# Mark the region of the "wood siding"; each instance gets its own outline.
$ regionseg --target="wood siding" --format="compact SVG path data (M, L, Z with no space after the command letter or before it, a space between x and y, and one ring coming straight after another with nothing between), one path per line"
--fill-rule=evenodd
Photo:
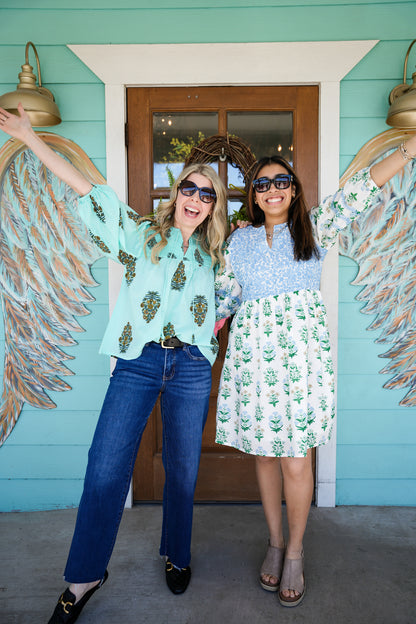
M323 0L226 0L25 0L0 0L0 94L15 89L27 41L33 41L39 53L43 83L55 94L64 122L51 130L75 141L86 151L100 171L105 176L105 114L104 85L65 45L79 43L160 43L347 40L376 39L381 41L341 83L340 170L344 171L359 148L370 138L386 129L387 98L391 89L402 80L404 56L415 34L416 2ZM337 491L337 504L373 504L416 505L416 410L398 407L398 393L382 389L384 378L378 373L384 362L378 358L383 346L373 344L377 333L365 331L372 318L360 313L360 304L353 299L358 289L349 284L355 273L354 262L341 257L340 266ZM68 365L77 375L67 378L74 390L53 394L58 408L44 412L26 405L15 429L0 451L0 511L60 508L77 505L81 491L88 449L109 376L109 363L106 357L98 355L98 348L108 317L106 263L102 262L92 270L101 287L90 289L97 301L90 306L92 315L78 319L87 332L73 336L80 344L70 350L76 357ZM408 66L410 76L416 62L413 49ZM7 139L0 133L0 146ZM291 59L275 59L287 63ZM0 360L3 352L0 342Z

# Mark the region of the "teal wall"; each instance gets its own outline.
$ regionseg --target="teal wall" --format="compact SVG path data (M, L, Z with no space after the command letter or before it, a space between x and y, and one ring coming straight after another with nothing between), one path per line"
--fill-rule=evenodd
M105 175L104 86L66 47L68 43L166 43L335 40L380 39L379 43L341 84L341 143L340 166L343 171L363 143L385 129L386 99L391 88L401 81L405 52L415 34L416 2L321 0L117 0L0 0L0 94L14 89L27 41L34 41L39 54L43 81L55 94L64 122L51 130L75 141L86 151L100 171ZM416 410L398 407L400 393L381 389L384 379L377 372L383 363L376 356L381 350L373 342L375 335L365 330L371 320L359 312L359 305L354 299L357 289L349 285L355 270L353 261L341 258L340 277L339 399L337 487L337 504L416 504L415 470L416 430ZM80 495L88 448L108 380L109 361L96 353L107 319L107 273L105 261L94 266L94 276L103 285L91 290L97 301L90 305L91 315L79 320L87 332L74 336L80 343L71 349L76 359L68 364L77 375L66 378L74 390L52 395L58 408L47 411L25 408L13 432L0 451L0 510L29 510L76 506ZM7 139L0 135L0 145Z
M353 299L361 289L348 283L356 277L357 269L355 262L347 258L340 257L339 361L338 408L337 483L337 504L416 505L416 408L400 407L399 402L407 391L382 389L382 385L391 377L377 373L390 361L377 357L388 350L388 345L374 344L379 332L365 330L374 319L374 315L361 314L360 310L362 303Z
M378 373L390 360L378 356L388 350L388 345L374 344L380 332L366 330L375 317L360 312L362 304L354 299L362 288L350 284L357 274L357 265L351 259L340 256L339 283L338 382L338 426L336 503L341 504L397 505L416 505L416 408L400 407L399 403L408 390L389 390L382 387L391 377ZM404 59L408 48L416 33L410 34L406 26L407 19L415 19L416 2L390 4L389 10L392 17L397 9L403 8L407 16L402 15L401 28L388 38L382 37L379 43L341 82L341 109L340 130L341 134L340 169L344 171L360 147L370 138L388 129L385 122L388 106L388 95L393 87L402 82ZM408 65L408 82L411 83L411 74L415 70L416 54L412 49ZM375 24L378 24L378 9L374 12Z

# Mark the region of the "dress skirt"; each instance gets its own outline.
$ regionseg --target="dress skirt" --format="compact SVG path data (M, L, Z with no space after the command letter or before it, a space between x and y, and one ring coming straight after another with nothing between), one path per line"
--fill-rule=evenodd
M216 443L233 447L249 454L280 457L305 457L308 449L329 442L335 415L334 392L335 382L325 307L319 290L300 290L243 302L240 306L232 322L227 350L221 378L218 398Z

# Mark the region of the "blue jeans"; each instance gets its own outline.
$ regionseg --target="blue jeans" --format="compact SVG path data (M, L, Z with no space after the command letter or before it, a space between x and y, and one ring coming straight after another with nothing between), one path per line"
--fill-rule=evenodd
M163 499L163 519L160 554L168 556L174 565L184 568L189 564L193 509L193 499L199 465L202 435L208 411L211 382L211 365L195 345L166 350L155 343L148 343L139 358L131 360L118 359L107 392L89 453L83 492L78 512L75 530L64 575L69 583L83 583L100 579L104 576L115 542L140 442L145 426L159 394L161 395L161 408L163 427L163 463L166 474Z

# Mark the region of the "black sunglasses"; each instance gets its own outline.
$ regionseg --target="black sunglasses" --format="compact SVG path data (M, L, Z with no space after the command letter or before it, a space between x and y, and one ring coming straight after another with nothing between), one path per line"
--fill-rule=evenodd
M290 185L293 180L293 176L289 174L278 174L272 179L265 177L261 177L253 181L253 187L257 193L262 193L268 191L271 187L272 182L274 184L275 188L281 190L289 188Z
M193 182L189 180L184 180L179 184L179 189L183 195L189 197L193 195L197 191L199 191L199 197L202 202L207 203L211 203L216 201L216 194L213 189L208 187L204 187L200 188Z

